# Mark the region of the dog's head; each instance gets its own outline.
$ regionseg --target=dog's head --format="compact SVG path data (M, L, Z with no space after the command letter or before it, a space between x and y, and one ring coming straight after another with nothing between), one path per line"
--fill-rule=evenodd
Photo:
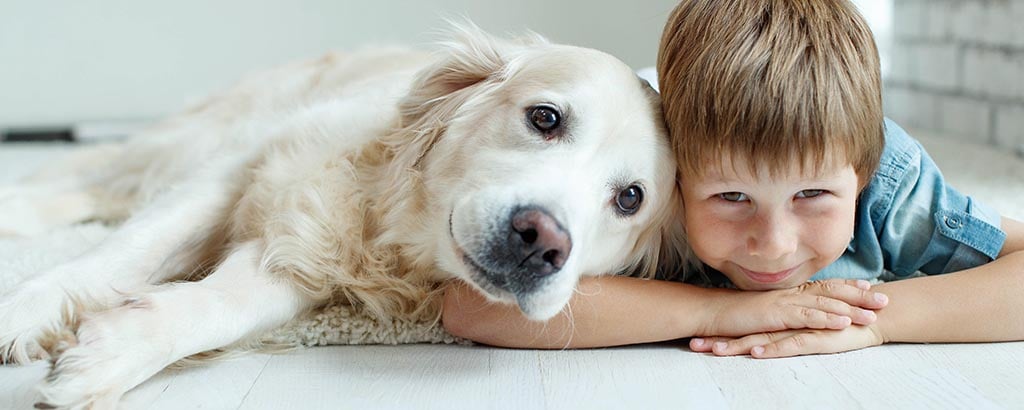
M434 256L439 267L470 283L492 299L516 303L527 317L539 320L551 317L565 306L581 276L633 271L651 275L660 258L678 262L683 248L677 214L681 203L674 185L676 171L656 92L622 62L599 51L549 43L538 37L513 41L498 40L471 26L456 27L453 41L445 45L437 63L421 73L401 106L403 126L414 131L413 143L399 156L418 173L425 194L426 220L422 222L434 241Z

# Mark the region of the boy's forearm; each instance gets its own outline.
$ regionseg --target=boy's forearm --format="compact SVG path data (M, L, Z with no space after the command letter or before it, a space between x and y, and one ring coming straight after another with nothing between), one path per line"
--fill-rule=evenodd
M695 335L708 312L707 303L715 294L729 292L717 289L706 289L680 283L615 276L583 278L567 308L547 322L528 321L515 306L489 302L474 290L461 283L452 283L446 293L443 320L445 326L452 334L486 344L508 347L537 348L581 348L622 345L678 339Z
M1024 258L1024 251L1018 251L999 258L988 264L961 272L889 282L874 288L890 296L890 302L887 307L878 311L878 320L876 324L886 342L986 342L1024 340Z

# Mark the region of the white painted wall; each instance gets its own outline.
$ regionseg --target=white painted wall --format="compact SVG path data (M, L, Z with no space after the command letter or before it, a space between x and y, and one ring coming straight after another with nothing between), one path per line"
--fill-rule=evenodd
M867 21L873 33L879 51L881 62L881 68L883 77L888 76L891 68L891 51L893 43L893 18L894 0L852 0Z
M367 44L407 44L424 46L433 41L444 17L466 16L493 33L519 32L531 28L555 41L603 49L636 67L654 65L661 28L676 0L607 1L557 0L476 1L472 0L187 0L165 1L117 0L0 0L0 129L11 126L66 124L81 121L147 119L171 113L215 90L225 87L246 72L299 58L312 57L331 49L350 49Z

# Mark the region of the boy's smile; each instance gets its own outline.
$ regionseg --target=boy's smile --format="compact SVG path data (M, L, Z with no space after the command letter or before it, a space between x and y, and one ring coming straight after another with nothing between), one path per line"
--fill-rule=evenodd
M788 278L798 269L800 265L780 271L772 272L759 272L753 271L740 267L741 271L754 281L765 284L772 284L781 282Z
M840 257L847 247L852 237L859 185L857 176L852 165L809 167L802 172L798 164L772 175L767 167L752 168L742 164L735 166L727 155L717 168L714 163L701 175L684 175L681 182L685 209L685 222L689 241L695 253L704 263L726 275L738 288L748 290L767 290L798 286Z

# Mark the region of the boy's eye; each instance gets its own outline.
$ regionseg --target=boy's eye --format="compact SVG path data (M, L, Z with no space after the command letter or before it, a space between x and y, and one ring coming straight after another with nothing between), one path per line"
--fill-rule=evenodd
M813 190L803 190L797 193L796 196L798 198L812 198L820 196L822 194L826 192L824 190L811 189Z
M717 195L720 199L730 202L739 202L746 201L748 197L744 194L739 192L728 192L724 193L721 193Z

